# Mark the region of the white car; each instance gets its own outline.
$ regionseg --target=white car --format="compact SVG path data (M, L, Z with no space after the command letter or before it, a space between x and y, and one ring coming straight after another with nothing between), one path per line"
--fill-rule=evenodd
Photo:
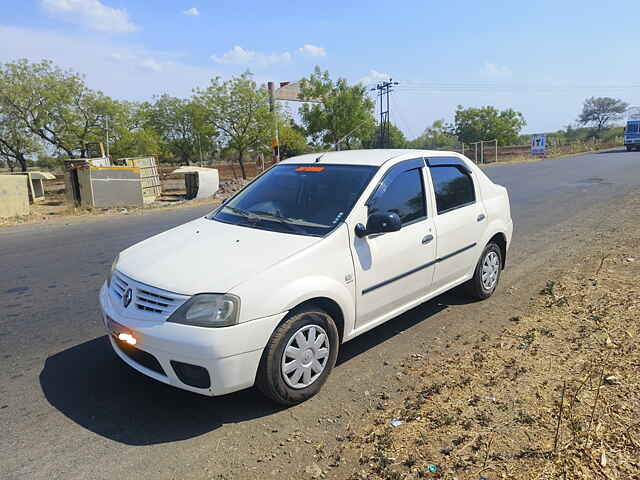
M169 385L212 397L254 386L279 403L289 405L304 401L318 392L334 366L341 344L464 282L471 296L484 300L494 292L504 265L513 230L507 190L493 183L473 162L454 152L411 150L365 150L302 155L273 166L210 214L147 239L119 253L99 294L103 317L113 349L122 360L140 372Z

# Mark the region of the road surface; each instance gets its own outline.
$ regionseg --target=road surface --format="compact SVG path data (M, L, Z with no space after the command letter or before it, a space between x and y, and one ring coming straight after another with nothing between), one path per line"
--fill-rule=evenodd
M206 207L135 216L110 217L50 225L25 225L0 229L0 393L0 479L169 478L249 478L293 475L313 462L314 447L321 443L329 444L348 422L355 421L367 406L368 392L395 391L397 366L410 352L428 352L431 343L478 328L496 328L529 297L528 287L541 281L545 271L567 259L582 242L588 242L594 224L613 218L616 199L640 186L640 153L617 151L528 163L491 166L485 170L493 180L509 188L516 230L500 292L487 302L469 304L458 293L448 294L417 308L343 346L337 366L322 392L307 403L286 410L274 406L252 389L213 399L174 389L140 375L119 361L110 350L99 317L97 294L115 254L132 243L206 213Z

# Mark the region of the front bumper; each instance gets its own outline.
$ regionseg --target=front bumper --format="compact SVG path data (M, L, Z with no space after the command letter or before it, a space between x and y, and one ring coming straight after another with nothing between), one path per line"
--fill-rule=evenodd
M170 323L163 320L153 321L129 318L113 306L105 282L100 291L100 299L103 321L108 332L111 344L115 352L122 360L133 368L146 375L164 383L193 392L210 396L221 395L253 386L262 352L275 328L286 314L286 312L228 327L218 328L207 328ZM171 361L205 368L210 378L210 386L206 388L195 387L182 382ZM135 348L155 358L156 364L144 354L133 354L116 340L107 322L109 318L129 331L135 336L137 342ZM162 368L153 368L158 364Z

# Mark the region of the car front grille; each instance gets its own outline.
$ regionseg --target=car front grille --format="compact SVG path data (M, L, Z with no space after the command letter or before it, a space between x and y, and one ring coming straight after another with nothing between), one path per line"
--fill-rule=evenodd
M180 295L140 283L125 275L115 270L111 278L110 295L115 302L122 303L127 290L131 289L132 296L130 304L127 308L138 312L147 317L161 317L165 318L172 314L181 304L188 299L188 296Z

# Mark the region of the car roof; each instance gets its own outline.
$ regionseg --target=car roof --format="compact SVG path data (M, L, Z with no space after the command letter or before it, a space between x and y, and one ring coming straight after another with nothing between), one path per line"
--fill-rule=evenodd
M354 165L364 165L379 166L392 159L406 159L418 157L434 157L451 156L460 157L459 153L448 151L425 150L411 149L367 149L365 150L353 150L322 152L307 154L289 158L280 163L286 164L315 163Z

